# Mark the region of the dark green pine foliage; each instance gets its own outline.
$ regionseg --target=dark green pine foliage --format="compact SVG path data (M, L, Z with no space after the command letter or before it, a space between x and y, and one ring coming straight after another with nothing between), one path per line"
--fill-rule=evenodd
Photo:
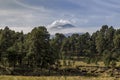
M6 66L8 65L8 55L9 55L8 51L10 47L12 47L15 41L15 35L14 37L15 32L11 30L7 27L5 27L4 30L1 31L0 38L0 59L2 64ZM15 52L14 54L16 54ZM11 49L11 51L12 51L12 50Z
M28 64L30 64L32 66L41 67L42 68L46 68L48 66L53 64L54 62L54 58L53 60L54 57L53 52L50 50L53 48L50 47L49 38L50 36L46 28L41 26L39 27L37 27L32 30L31 33L28 34L29 38L28 36L28 42L29 48L27 49L29 49L27 54L28 60Z

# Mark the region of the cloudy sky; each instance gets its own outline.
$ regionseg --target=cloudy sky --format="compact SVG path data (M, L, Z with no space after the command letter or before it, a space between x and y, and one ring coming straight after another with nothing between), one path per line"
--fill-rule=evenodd
M0 0L0 28L2 28L6 26L8 26L13 29L17 31L22 30L25 32L26 32L30 31L33 27L41 25L47 26L52 24L52 22L60 20L60 21L63 20L63 22L69 22L73 25L77 27L75 30L86 32L86 31L91 32L95 31L101 27L101 26L106 24L110 26L114 26L115 28L119 28L120 24L120 1L118 0Z

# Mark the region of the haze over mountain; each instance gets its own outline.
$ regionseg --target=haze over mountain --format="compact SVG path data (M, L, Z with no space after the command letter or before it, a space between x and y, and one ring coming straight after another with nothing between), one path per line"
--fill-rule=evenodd
M46 26L45 26L50 34L53 35L56 33L62 33L66 35L67 36L72 35L70 34L76 33L81 34L88 31L89 30L82 28L84 27L79 27L75 26L74 22L73 22L69 20L59 19L61 20L56 20L54 21L50 24ZM19 32L21 31L25 31L23 32L26 33L30 32L33 28L33 27L37 27L38 26L28 27L23 27L25 26L20 27L16 27L10 26L12 27L8 27L11 29ZM92 28L88 29L91 30L88 32L92 33ZM1 26L2 29L5 29L3 28L5 27ZM37 25L40 26L42 25Z
M83 32L81 28L80 30L80 27L76 27L70 20L66 20L60 19L61 20L57 20L55 21L51 24L47 26L48 31L53 35L53 34L58 33L69 34L69 35L73 33L82 33Z
M51 24L47 26L49 28L47 29L53 30L57 30L69 28L73 28L76 27L72 24L71 23L71 22L67 20L64 20L60 19L62 20L57 20L55 21Z

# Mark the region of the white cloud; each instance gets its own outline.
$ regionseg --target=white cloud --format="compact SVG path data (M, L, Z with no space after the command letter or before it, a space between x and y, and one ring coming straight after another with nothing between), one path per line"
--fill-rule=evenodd
M0 26L9 26L17 31L20 30L24 30L25 32L29 32L32 28L41 25L45 25L51 24L49 26L57 25L62 23L63 24L69 23L76 26L76 28L75 28L60 30L58 32L64 32L62 33L69 32L83 32L88 31L90 32L95 30L101 27L102 25L107 24L110 26L116 26L117 29L120 24L119 21L120 21L119 16L120 18L120 5L119 7L120 1L118 0L75 0L77 1L71 0L66 0L65 3L64 3L64 0L62 0L61 0L61 1L60 5L52 5L50 4L46 5L42 4L38 5L35 5L37 1L40 2L42 1L40 0L35 0L35 4L33 0L0 0ZM47 0L42 0L43 3L47 3L49 0L45 1ZM53 4L52 2L54 2L58 4L59 1L53 0L55 1L51 1L51 2ZM51 31L49 32L54 33L58 31ZM63 1L64 5L62 7L62 1ZM65 4L68 8L64 8ZM54 21L55 21L54 23L51 22ZM30 3L28 2L31 1ZM75 5L70 5L73 4ZM55 20L57 20L56 22ZM31 3L32 2L34 3ZM72 7L69 7L70 6ZM73 7L75 8L72 8ZM48 26L47 27L48 29Z
M24 31L22 32L26 33L31 32L31 30L34 28L30 27L10 27L10 29L14 30L18 32Z
M34 10L38 10L39 11L40 10L42 12L47 12L49 11L45 9L45 8L41 6L37 7L39 6L33 6L26 4L25 4L21 2L19 1L21 0L14 0L16 4L17 4L25 8Z
M19 32L23 31L25 33L31 32L30 31L34 28L30 27L13 27L12 26L8 27L12 30L15 30L13 31ZM4 29L6 27L0 27L0 29Z
M71 24L71 21L67 20L59 19L61 20L56 20L51 24L47 26L48 29L51 28L57 27L58 25Z
M19 1L21 0L0 0L0 26L11 26L16 27L14 26L19 27L23 26L26 27L33 27L41 25L45 25L49 22L49 18L52 20L51 12L53 12L49 10L44 8L45 7L39 6L40 7L33 6L26 4L25 4L21 2Z

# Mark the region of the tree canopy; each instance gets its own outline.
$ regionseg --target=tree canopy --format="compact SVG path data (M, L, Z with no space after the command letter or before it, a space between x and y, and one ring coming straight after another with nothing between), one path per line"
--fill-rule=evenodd
M89 34L88 32L81 34L74 33L70 36L68 36L68 37L61 33L56 33L54 37L50 39L50 35L46 28L43 26L36 27L30 32L26 34L23 33L23 31L19 32L15 32L14 30L10 30L9 27L5 27L4 29L0 29L0 64L7 67L13 67L13 68L17 67L21 67L25 66L29 68L34 68L49 69L51 66L61 64L56 62L60 61L58 60L65 59L72 59L73 56L79 57L83 57L86 59L87 63L96 63L99 61L103 61L106 66L108 66L112 64L114 62L120 61L120 29L114 29L112 26L110 27L106 25L103 25L100 30L97 31L92 34Z

